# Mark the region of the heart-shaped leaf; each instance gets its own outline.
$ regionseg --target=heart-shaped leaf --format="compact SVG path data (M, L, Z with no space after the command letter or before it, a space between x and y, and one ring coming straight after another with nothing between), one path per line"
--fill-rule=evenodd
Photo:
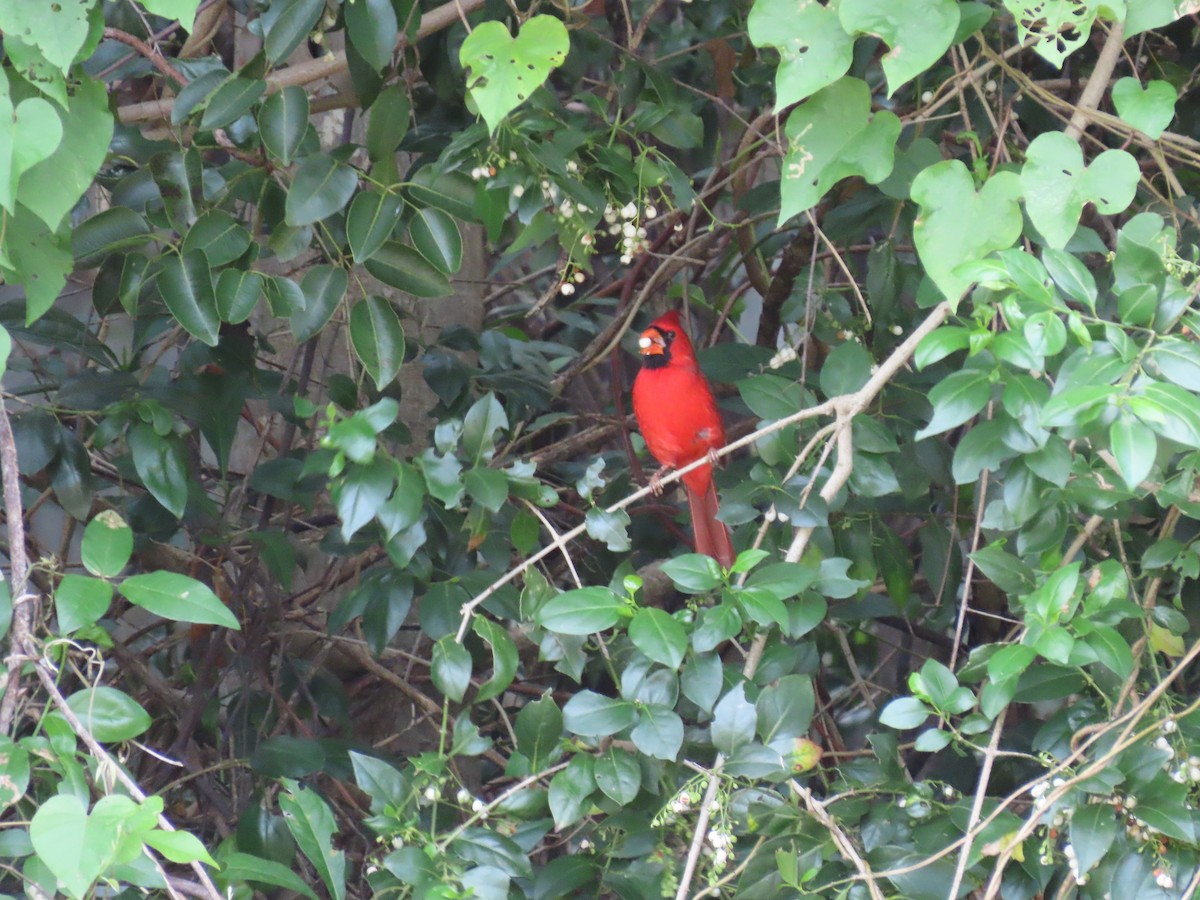
M61 142L63 133L62 123L58 114L50 103L39 97L29 97L13 107L7 77L0 73L0 120L10 124L0 131L0 206L12 213L15 209L17 187L22 174L51 155Z
M757 0L752 7L747 23L750 39L757 47L769 46L777 48L780 58L776 76L776 112L800 101L832 83L846 73L852 61L853 39L841 25L836 8L815 3L798 4L791 0Z
M956 303L972 282L953 271L961 262L982 259L993 251L1009 248L1021 234L1022 222L1019 201L1021 186L1017 175L1007 172L998 173L989 179L978 193L967 167L959 160L948 160L927 168L912 183L911 198L922 207L914 225L914 243L932 281L947 298Z
M843 0L837 8L842 27L850 34L870 34L882 38L891 48L880 60L888 83L889 97L902 85L932 66L951 45L959 25L960 14L957 0Z
M1020 178L1030 219L1051 247L1062 249L1074 234L1085 203L1092 202L1103 215L1121 213L1133 200L1140 174L1136 160L1124 150L1108 150L1098 156L1086 167L1078 144L1062 132L1048 132L1040 135L1030 144Z
M1016 20L1019 42L1024 43L1034 40L1033 49L1057 68L1061 68L1065 59L1077 49L1087 43L1099 4L1092 2L1064 2L1060 0L1004 0L1004 5Z
M846 77L823 89L791 113L786 126L788 149L784 159L781 187L780 225L794 215L810 208L839 180L857 175L874 185L889 175L893 167L895 145L901 129L900 120L890 111L871 112L871 92L867 84L859 79Z
M1137 78L1125 77L1118 80L1112 88L1112 99L1118 114L1124 121L1156 140L1160 137L1175 116L1176 90L1168 81L1152 80L1143 88Z
M525 21L515 39L500 21L489 21L478 25L465 40L460 49L460 64L470 70L468 89L477 109L493 133L508 113L526 100L545 80L552 69L562 64L569 50L570 40L565 25L557 18L547 15L537 15Z

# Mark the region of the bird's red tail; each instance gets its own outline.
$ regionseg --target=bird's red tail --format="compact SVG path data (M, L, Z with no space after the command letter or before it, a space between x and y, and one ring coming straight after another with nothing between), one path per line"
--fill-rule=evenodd
M716 560L727 569L732 566L734 556L729 529L716 517L719 510L718 497L714 482L710 480L707 489L702 495L688 487L687 493L695 540L695 552L708 555Z

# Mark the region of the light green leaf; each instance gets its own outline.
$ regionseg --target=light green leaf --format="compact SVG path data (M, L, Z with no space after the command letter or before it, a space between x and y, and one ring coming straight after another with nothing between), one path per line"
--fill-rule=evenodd
M562 593L549 601L537 611L536 617L537 623L553 632L569 635L586 635L606 630L618 622L625 607L624 601L609 589L601 587L588 587Z
M628 627L629 636L634 645L649 658L673 670L677 670L682 663L688 647L688 634L683 625L663 610L655 608L642 608L635 614Z
M90 4L79 2L60 2L32 3L27 0L0 0L0 31L20 35L22 40L37 47L47 61L66 73L88 37L89 27L88 15Z
M1018 202L1021 195L1020 181L1014 173L1002 172L992 175L977 194L970 172L961 161L948 160L926 168L912 182L911 197L922 207L914 225L914 241L920 258L930 278L946 298L956 303L969 288L970 280L954 274L955 267L965 261L982 259L992 252L1010 247L1020 235L1023 222Z
M1030 219L1051 247L1063 248L1075 233L1084 205L1090 201L1105 215L1120 213L1133 201L1141 170L1132 155L1123 150L1107 150L1099 155L1086 167L1078 144L1062 132L1046 132L1035 138L1029 146L1020 181Z
M840 24L836 7L815 2L798 4L793 0L756 0L751 9L747 22L749 37L754 45L760 47L770 46L778 49L780 60L776 75L776 112L802 100L837 80L846 73L852 61L853 39Z
M836 6L844 31L854 34L871 34L882 38L891 48L882 58L881 63L888 82L888 96L893 95L898 88L931 67L951 45L959 25L959 4L954 0L843 0Z
M1119 471L1127 486L1136 491L1152 470L1157 454L1157 440L1153 431L1132 415L1123 412L1112 423L1109 434L1111 451L1117 462Z
M1033 39L1033 49L1056 68L1060 68L1067 57L1087 43L1100 0L1074 0L1068 3L1061 0L1004 0L1004 4L1016 20L1018 39L1023 44Z
M286 793L280 795L278 802L288 828L303 853L315 867L331 896L336 900L345 900L345 874L346 860L344 852L333 848L332 838L336 828L332 812L323 799L314 790L302 788L285 779Z
M158 571L131 576L118 585L118 591L131 602L158 616L175 621L214 625L240 630L239 622L212 590L202 583L185 575L164 571Z
M992 386L988 371L978 369L967 369L951 373L931 390L928 398L933 407L933 415L929 424L915 433L914 439L919 441L961 425L979 413L991 398Z
M431 676L434 686L453 702L460 702L469 686L472 667L471 654L449 634L437 641L433 647L431 669Z
M789 115L786 127L788 146L784 159L781 186L780 224L815 205L832 185L844 178L860 175L869 183L876 184L888 176L893 168L895 144L901 129L900 119L888 110L872 112L870 87L859 79L846 77L823 89Z
M67 705L93 737L103 743L112 743L132 739L144 733L152 724L152 718L138 703L122 691L106 686L100 686L79 691L67 698Z
M493 20L480 23L464 41L459 52L460 64L469 71L467 87L471 98L493 134L505 116L528 98L547 78L551 70L562 64L570 48L570 39L565 25L557 17L541 14L525 20L515 40L502 22Z
M1152 80L1143 88L1138 79L1133 77L1123 77L1112 86L1111 96L1119 116L1126 122L1156 141L1160 137L1175 116L1176 90L1168 81Z

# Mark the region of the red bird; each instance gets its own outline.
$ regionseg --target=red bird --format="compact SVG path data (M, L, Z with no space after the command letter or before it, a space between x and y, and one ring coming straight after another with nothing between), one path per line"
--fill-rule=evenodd
M723 423L709 384L698 365L693 347L683 325L678 311L669 311L656 320L640 335L639 347L643 365L634 382L632 396L634 413L649 451L664 467L679 468L705 456L726 444ZM734 556L729 531L717 517L719 509L711 465L703 465L685 474L682 479L687 491L697 552L711 556L727 569L732 565Z

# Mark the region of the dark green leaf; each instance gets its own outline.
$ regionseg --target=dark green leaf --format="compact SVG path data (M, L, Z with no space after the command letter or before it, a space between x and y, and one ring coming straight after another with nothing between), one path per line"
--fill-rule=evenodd
M209 346L217 346L220 321L209 262L203 251L193 250L180 255L169 255L164 258L157 284L162 299L183 328L191 335Z
M264 102L258 117L260 135L267 152L284 166L290 165L299 149L309 126L309 106L307 94L302 87L291 85L272 95Z
M403 328L394 307L383 297L371 295L358 302L352 307L350 315L350 337L356 354L378 389L384 388L396 378L404 359L405 343Z
M453 702L461 701L469 684L472 668L472 662L470 654L451 634L438 639L433 648L431 673L434 686Z
M383 243L364 263L368 272L389 286L397 288L418 297L430 299L446 296L452 293L452 287L447 277L414 249L397 241L390 240Z
M343 6L348 35L352 44L365 61L377 71L384 69L391 60L399 28L395 10L390 0L355 0Z
M261 80L241 77L234 77L222 84L209 98L201 120L201 128L208 130L221 128L233 122L248 111L258 100L266 90L266 82Z
M148 490L160 504L178 518L183 516L187 503L190 479L182 446L174 434L159 436L151 425L140 422L132 426L128 435L128 442L135 469Z
M292 315L291 324L293 336L297 342L303 343L316 335L330 319L345 294L350 279L345 269L328 265L315 265L306 272L299 286L306 300L303 310Z
M341 210L350 200L358 184L358 176L355 170L326 154L317 154L306 158L298 166L287 194L285 219L289 226L296 227L313 224Z
M347 240L356 261L362 263L370 259L390 236L398 221L403 207L403 199L397 194L363 191L356 196L350 206L346 224Z
M215 293L216 308L220 319L231 324L238 324L248 319L256 307L265 287L265 280L259 272L228 269L221 272L216 284Z

